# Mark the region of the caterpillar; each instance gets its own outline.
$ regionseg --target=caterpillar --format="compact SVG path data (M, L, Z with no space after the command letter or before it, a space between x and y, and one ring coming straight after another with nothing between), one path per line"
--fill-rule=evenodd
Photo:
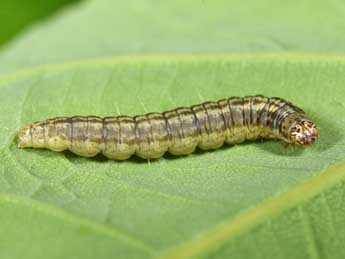
M84 116L60 117L34 123L20 130L18 137L18 148L45 148L55 151L62 151L67 149L80 156L91 157L101 152L110 159L121 160L127 159L135 154L143 159L159 158L167 151L174 155L184 155L192 153L198 147L204 150L220 148L224 143L235 144L248 140L255 140L259 138L276 139L289 143L304 146L311 146L319 136L316 126L309 118L303 110L289 102L277 97L268 98L260 95L242 97L233 97L215 102L207 102L189 107L182 107L160 113L149 113L144 115L108 117L102 118L95 116Z

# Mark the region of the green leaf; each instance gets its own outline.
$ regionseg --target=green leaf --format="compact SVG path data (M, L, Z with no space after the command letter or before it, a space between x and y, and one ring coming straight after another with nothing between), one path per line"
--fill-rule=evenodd
M343 19L345 10L342 2L308 1L275 2L271 0L251 1L250 5L243 1L129 1L93 0L68 10L25 33L0 53L0 223L0 258L191 258L345 258L345 225L344 221L345 121L345 58L334 55L344 53ZM321 137L313 147L304 149L286 148L275 141L255 142L225 147L212 152L200 152L178 158L167 155L156 161L149 162L135 158L122 162L107 160L103 157L81 158L68 152L58 153L46 150L21 150L16 148L16 136L20 127L32 122L58 116L81 115L111 116L121 114L132 115L169 109L232 96L254 95L281 96L301 107L317 122Z
M330 59L295 56L287 57L166 57L154 58L129 58L102 60L69 65L53 66L1 80L0 136L1 152L0 188L6 195L1 197L0 214L5 216L6 227L0 235L1 253L15 255L19 250L12 251L18 237L26 255L37 258L48 249L50 255L70 257L72 252L82 258L93 258L99 251L99 255L128 257L174 256L180 258L186 255L222 257L226 255L241 258L246 256L267 258L273 254L285 259L287 251L297 252L295 258L311 257L315 254L323 258L334 258L343 252L344 234L342 187L344 187L344 97L345 63L343 59ZM281 96L303 107L317 123L320 130L320 139L315 146L305 149L286 149L278 142L273 141L248 143L220 149L213 152L197 152L189 156L177 158L169 156L149 162L135 158L122 162L107 160L102 157L92 158L81 158L68 153L57 153L46 150L21 150L16 147L15 136L20 126L34 121L62 115L86 115L93 114L101 116L123 114L133 115L151 111L157 111L235 95L259 94ZM336 163L342 163L334 169L327 169ZM81 245L87 238L87 250ZM87 229L79 234L78 228ZM38 231L44 226L45 231Z
M203 0L186 1L182 0L165 1L137 0L116 1L112 0L93 0L84 2L76 8L65 11L59 16L26 33L4 52L0 56L0 73L12 71L25 67L104 57L123 55L192 54L217 54L221 55L225 53L279 53L294 52L332 54L345 54L344 18L345 6L343 1L334 1L328 4L323 0L295 0L285 1L263 0L246 1L238 0L219 0L215 1Z
M0 46L6 43L11 39L17 34L25 28L42 19L52 14L67 4L68 4L77 0L49 0L51 1L31 0L24 1L16 0L2 0L0 4Z

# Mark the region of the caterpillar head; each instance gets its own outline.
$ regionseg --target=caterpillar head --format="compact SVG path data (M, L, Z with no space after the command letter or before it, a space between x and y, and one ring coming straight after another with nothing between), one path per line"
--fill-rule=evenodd
M309 146L313 144L316 140L318 136L318 132L315 124L311 121L307 119L302 119L294 123L290 129L290 135L289 133L291 143L300 145L305 146Z

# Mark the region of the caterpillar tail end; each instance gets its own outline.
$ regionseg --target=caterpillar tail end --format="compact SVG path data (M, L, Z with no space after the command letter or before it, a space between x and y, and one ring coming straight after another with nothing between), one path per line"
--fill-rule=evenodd
M19 148L23 148L32 147L32 140L30 126L28 126L21 129L18 134L18 142L17 147Z

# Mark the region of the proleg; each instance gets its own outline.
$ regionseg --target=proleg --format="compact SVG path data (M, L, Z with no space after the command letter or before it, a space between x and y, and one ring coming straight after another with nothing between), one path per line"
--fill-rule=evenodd
M18 148L45 148L55 151L69 150L77 155L89 157L102 153L110 159L121 160L127 159L134 154L145 159L162 157L166 152L176 155L184 155L192 153L197 147L206 150L219 148L224 144L235 144L250 140L261 138L277 139L287 143L303 146L311 146L318 137L317 127L302 109L278 97L270 98L258 95L259 96L233 97L213 102L207 102L189 107L182 107L160 113L149 113L144 115L108 117L102 118L95 116L83 116L61 117L33 123L21 129L18 135Z

